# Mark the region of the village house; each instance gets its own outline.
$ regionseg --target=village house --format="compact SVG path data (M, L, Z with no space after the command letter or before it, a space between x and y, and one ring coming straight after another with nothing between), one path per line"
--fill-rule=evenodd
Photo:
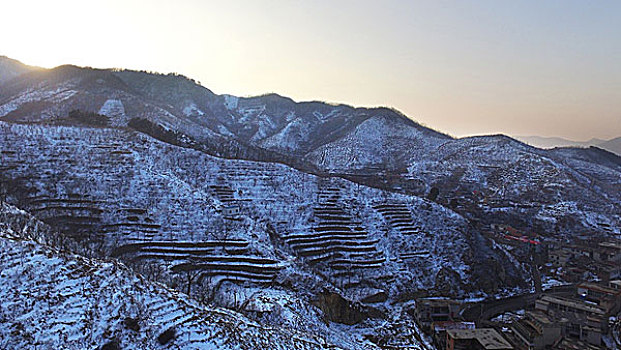
M524 318L517 321L512 324L512 328L513 332L520 343L516 345L516 349L522 350L538 350L547 348L557 342L562 337L562 328L560 324L541 312L535 311L527 311Z
M621 262L621 241L605 241L603 242L595 243L583 242L579 244L555 243L549 243L550 253L554 258L550 256L550 261L556 260L560 256L561 260L566 259L570 260L581 256L590 258L598 262Z
M538 299L535 304L535 309L548 315L551 319L564 325L564 334L573 337L583 340L595 345L600 345L602 334L606 334L608 330L608 318L611 314L611 310L583 300L577 300L546 295Z
M555 344L550 348L553 350L601 350L602 347L587 343L574 338L562 338Z
M616 289L602 285L591 283L582 283L577 286L577 292L580 297L585 300L596 304L606 309L612 314L616 314L621 308L621 290Z
M548 256L550 264L551 263L555 266L565 267L568 263L573 257L572 253L563 249L557 249L549 251Z
M433 322L450 321L455 319L461 308L461 302L450 299L442 298L421 298L416 301L416 306L415 317L419 324L425 328L429 328Z
M621 290L621 280L615 279L617 280L611 280L608 282L608 286L613 289L620 290Z
M594 255L594 259L598 261L612 262L621 263L621 242L615 241L613 242L602 242L598 244L598 249L595 250Z
M431 327L433 332L432 334L433 338L435 344L438 349L446 349L446 338L447 340L446 331L449 330L465 330L467 329L472 330L477 328L474 322L454 321L440 321L438 322L434 322Z

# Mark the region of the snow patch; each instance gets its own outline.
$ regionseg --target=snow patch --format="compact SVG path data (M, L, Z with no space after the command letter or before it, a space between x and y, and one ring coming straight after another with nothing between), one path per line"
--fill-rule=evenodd
M229 110L233 110L237 108L239 99L238 97L230 95L223 95L225 100L224 103L225 107Z
M115 99L108 99L102 106L99 110L98 114L104 115L110 117L125 117L125 111L123 103L119 100Z
M183 114L186 116L203 116L205 113L201 110L198 107L194 102L193 102L183 108Z

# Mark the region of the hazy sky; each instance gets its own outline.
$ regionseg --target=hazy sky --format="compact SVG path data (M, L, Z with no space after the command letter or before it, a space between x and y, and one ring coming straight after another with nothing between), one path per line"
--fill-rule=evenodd
M251 95L274 92L300 100L322 100L362 106L386 105L395 107L421 123L457 136L501 132L514 135L559 136L576 139L621 137L621 1L560 0L556 1L464 1L324 0L290 1L226 0L54 1L0 0L0 53L29 64L50 67L67 63L97 67L118 67L180 73L196 79L216 93Z

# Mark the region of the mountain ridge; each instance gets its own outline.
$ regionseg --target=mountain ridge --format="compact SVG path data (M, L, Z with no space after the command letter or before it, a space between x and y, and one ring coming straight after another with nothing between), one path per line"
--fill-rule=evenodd
M5 85L0 92L0 120L16 122L74 125L76 121L66 117L73 110L106 115L112 127L130 127L164 141L200 150L219 157L283 163L303 171L324 176L340 176L371 186L423 196L433 187L443 188L447 206L456 192L475 191L497 196L509 185L525 193L523 184L529 183L538 187L545 183L534 184L520 168L521 164L510 159L504 153L525 159L537 171L538 164L553 164L573 186L581 187L579 191L563 190L563 198L578 200L572 193L591 191L588 181L581 179L597 177L600 158L596 153L578 150L588 156L589 167L578 170L565 167L564 153L535 148L505 135L486 135L469 138L454 138L423 126L396 110L384 107L358 108L340 104L332 105L320 102L297 102L274 93L252 97L239 97L215 94L191 79L177 74L158 74L118 69L94 69L66 65L40 72L32 72ZM514 184L499 183L498 170L485 166L501 162L519 176L513 177ZM611 199L619 196L613 192L618 183L615 179L608 187ZM546 199L541 203L548 203L553 199Z
M621 155L621 137L618 137L607 140L596 138L586 141L576 141L558 137L525 136L516 136L515 138L528 144L541 148L570 147L587 148L593 146L598 147L617 154L617 155Z
M0 55L0 86L4 83L9 81L14 78L19 76L25 73L36 70L41 70L42 68L31 66L26 65L19 61L6 56Z

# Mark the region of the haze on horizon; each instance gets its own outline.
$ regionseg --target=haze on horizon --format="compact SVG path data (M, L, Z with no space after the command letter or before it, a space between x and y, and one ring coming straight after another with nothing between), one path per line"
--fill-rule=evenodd
M0 53L28 64L46 67L68 64L106 68L114 67L180 73L197 80L214 92L245 96L274 92L300 100L322 100L359 106L389 106L399 109L416 121L456 136L493 133L520 135L559 136L575 140L608 139L621 135L621 1L527 1L501 2L489 0L451 2L447 1L283 1L212 1L186 0L174 1L51 1L9 0L2 3Z

